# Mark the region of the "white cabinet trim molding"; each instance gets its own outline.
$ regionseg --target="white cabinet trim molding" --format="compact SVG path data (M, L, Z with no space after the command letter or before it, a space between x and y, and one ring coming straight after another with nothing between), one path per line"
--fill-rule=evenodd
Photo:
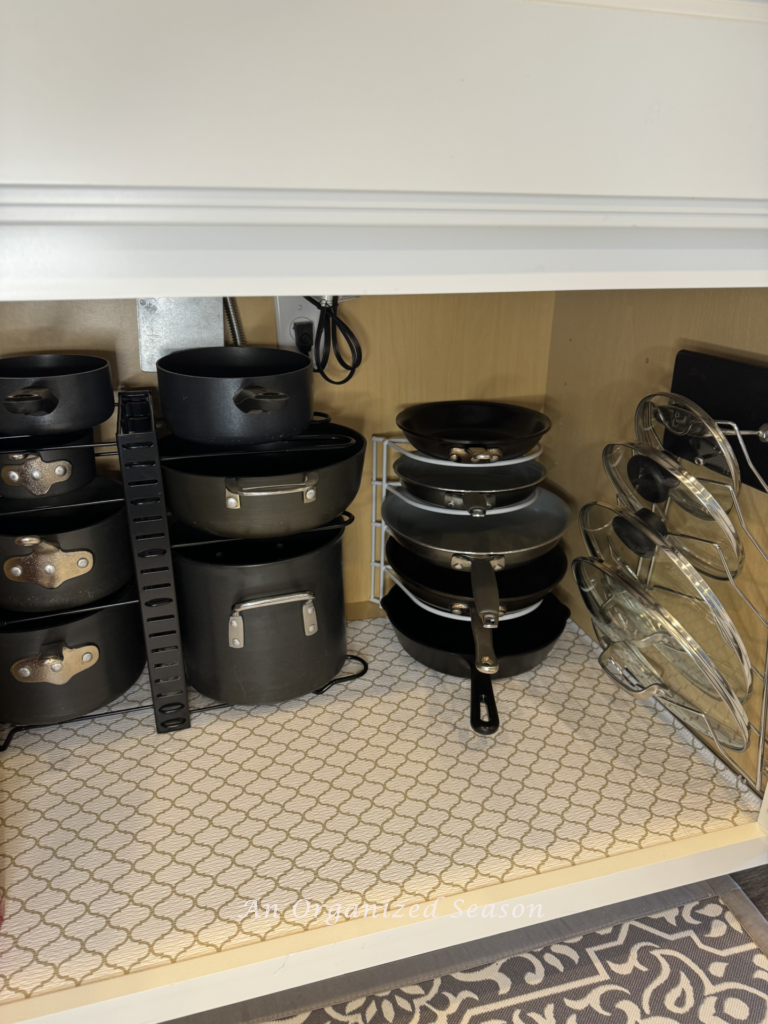
M568 289L768 286L768 200L605 196L178 188L51 187L0 186L0 300L14 300L187 295L366 294L465 292Z
M551 3L566 3L584 6L630 10L661 14L666 14L768 23L768 3L764 0L546 0ZM529 2L542 2L542 0L529 0Z

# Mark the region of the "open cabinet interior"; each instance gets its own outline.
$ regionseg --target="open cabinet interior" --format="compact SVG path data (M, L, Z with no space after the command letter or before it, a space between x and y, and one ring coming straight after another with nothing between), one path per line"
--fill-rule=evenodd
M597 878L604 893L585 900L627 899L630 872L690 855L689 876L738 869L766 859L758 796L658 704L632 701L601 670L587 614L569 571L559 590L572 618L549 658L534 671L496 685L502 731L482 738L469 730L465 708L469 683L425 668L406 656L371 593L371 436L396 433L395 416L409 404L447 399L496 399L539 409L553 420L543 442L548 487L567 501L574 517L564 542L569 559L585 553L578 529L577 510L591 500L615 501L600 458L605 444L633 437L635 405L648 393L670 391L675 355L683 348L767 365L768 289L363 296L344 304L343 315L363 344L363 365L352 381L338 388L315 378L314 407L362 433L369 442L362 484L344 540L344 579L350 650L369 659L369 674L325 694L257 709L223 708L198 717L189 731L159 737L141 715L53 727L20 735L0 758L5 819L0 855L7 908L0 944L7 1021L35 1019L61 1006L78 1007L160 985L321 947L330 942L393 933L403 922L345 913L350 906L437 903L435 917L447 930L432 945L449 941L454 899L488 905L549 892L548 916L571 912L556 891ZM155 387L155 376L140 371L135 301L2 303L0 321L3 356L38 351L94 352L110 360L116 387ZM759 667L765 662L766 631L725 585L713 584ZM277 345L272 298L241 298L242 322L249 345ZM741 496L749 527L768 548L768 495L743 487ZM741 585L765 615L768 565L749 550ZM116 709L147 703L143 682L114 705ZM327 907L316 916L292 911L301 900ZM759 709L763 690L757 685L750 700ZM157 1021L178 1016L165 1007Z

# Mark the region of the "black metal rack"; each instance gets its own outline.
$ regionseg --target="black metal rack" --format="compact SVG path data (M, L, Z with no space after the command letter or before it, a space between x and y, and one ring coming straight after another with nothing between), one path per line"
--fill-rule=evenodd
M157 732L162 734L190 727L190 714L183 661L176 592L172 564L170 535L164 495L154 414L149 390L122 392L118 393L118 424L116 440L124 488L128 521L147 653L149 678Z

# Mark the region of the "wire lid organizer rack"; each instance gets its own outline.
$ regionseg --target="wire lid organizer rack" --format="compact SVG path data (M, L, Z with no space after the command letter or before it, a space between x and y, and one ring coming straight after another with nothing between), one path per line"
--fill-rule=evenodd
M600 663L619 685L640 700L655 698L689 728L756 792L763 796L767 781L766 724L768 701L768 608L748 595L739 578L755 557L768 566L768 552L750 527L740 494L742 483L768 494L765 465L758 464L768 458L768 426L759 419L758 401L744 405L743 396L750 387L768 387L768 369L685 351L679 353L671 392L651 393L640 401L635 414L635 442L608 444L603 453L604 466L617 494L617 507L596 502L581 509L582 534L591 557L575 559L574 571L602 649ZM757 624L763 650L762 663L755 666L739 633L714 592L718 580L735 596L734 605ZM695 399L713 403L706 412ZM687 682L680 684L679 668Z

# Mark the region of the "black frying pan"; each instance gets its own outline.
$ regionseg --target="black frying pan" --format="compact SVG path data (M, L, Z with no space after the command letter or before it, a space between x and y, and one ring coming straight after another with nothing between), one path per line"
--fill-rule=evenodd
M403 456L394 463L394 471L398 476L404 489L421 500L447 508L466 510L468 514L478 518L484 516L489 509L505 507L522 502L531 495L547 476L546 470L539 462L531 461L512 466L467 466L429 463Z
M473 602L471 574L437 566L401 545L395 538L390 536L387 541L386 552L388 562L393 571L418 598L443 609L450 610L457 606L464 606L456 613L466 615ZM495 573L499 594L500 611L504 613L528 607L540 601L563 579L568 567L568 560L562 547L558 546L531 562Z
M445 401L417 405L406 408L397 417L397 425L405 437L418 451L436 458L466 463L492 462L518 457L530 451L551 427L551 422L547 416L534 410L512 404L482 401Z
M418 662L441 673L472 679L470 722L473 731L483 735L495 734L499 725L491 679L476 670L474 662L474 644L471 625L447 619L423 610L410 599L400 587L395 587L382 599L382 604L405 651ZM500 623L494 640L502 677L511 677L532 670L545 659L562 633L569 617L569 609L549 593L538 609L523 618Z

